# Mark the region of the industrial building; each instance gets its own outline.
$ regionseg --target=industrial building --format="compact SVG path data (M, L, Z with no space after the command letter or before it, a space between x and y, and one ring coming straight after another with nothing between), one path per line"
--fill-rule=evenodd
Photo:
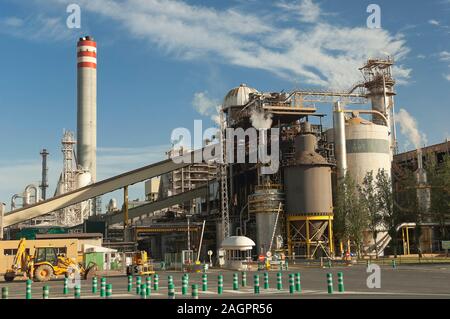
M104 235L103 245L123 251L139 249L148 250L154 259L179 262L208 259L208 251L212 251L217 262L239 258L256 260L257 256L286 255L302 258L337 257L343 253L333 235L334 193L339 179L348 174L360 184L367 172L383 169L390 175L393 160L396 165L407 165L415 155L397 154L394 112L395 81L392 72L394 61L390 59L370 59L360 70L364 81L347 84L353 88L347 91L299 90L288 92L263 92L242 83L225 94L220 114L221 126L214 140L205 142L203 150L181 150L181 156L192 158L208 149L220 149L213 161L201 163L173 161L173 150L167 151L168 159L101 181L96 181L96 90L97 44L91 36L79 39L77 46L78 90L76 141L72 132L65 132L62 140L63 168L54 197L48 196L47 166L46 161L48 150L42 150L42 181L40 185L28 185L23 192L12 196L10 210L2 206L2 224L3 238L14 238L14 233L24 228L62 227L67 232L100 232ZM375 243L367 236L365 254L373 254L376 246L381 255L391 239L382 228ZM102 211L101 196L118 189L124 189L123 206L118 208L116 199L108 203L106 213ZM128 199L128 186L139 182L144 182L145 201L134 203ZM261 150L273 155L270 162L263 162L257 155ZM324 127L323 119L326 115L332 118L333 127ZM227 153L236 158L243 154L244 161L228 161ZM256 129L257 146L252 139L251 128ZM233 249L232 243L244 243L241 249ZM225 257L224 246L235 255ZM318 104L322 107L333 112L319 112ZM269 174L265 171L274 165L277 169Z

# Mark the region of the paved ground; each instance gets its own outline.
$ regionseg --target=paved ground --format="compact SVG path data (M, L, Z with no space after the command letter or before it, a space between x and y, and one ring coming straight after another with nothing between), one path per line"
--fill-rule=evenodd
M167 299L167 275L173 275L177 299L190 298L190 286L195 283L199 285L199 299L206 298L299 298L450 298L450 265L403 265L395 269L385 266L381 266L381 288L368 289L366 281L369 275L365 266L359 265L349 267L317 268L309 268L298 266L291 266L288 271L283 271L283 288L280 292L276 288L276 271L269 271L270 289L264 289L263 272L247 272L247 287L241 287L241 279L239 275L239 291L233 291L232 286L233 272L213 269L208 270L208 292L201 291L202 282L200 273L191 273L189 280L189 291L187 296L181 296L181 272L159 272L159 291L152 290L150 298L162 298ZM141 298L135 294L134 282L132 293L127 292L127 280L126 276L107 277L107 282L113 285L113 298ZM25 281L16 279L13 283L0 282L0 287L9 286L9 298L25 298ZM63 295L63 280L53 280L45 284L50 287L50 298L73 298L73 289L69 289L69 295ZM288 273L301 272L301 282L302 292L293 294L289 294ZM82 281L81 298L99 298L99 294L91 293L91 281ZM32 283L32 289L33 299L41 299L43 283ZM338 293L337 278L337 272L344 272L345 293ZM334 288L334 294L327 294L326 275L329 272L333 274ZM260 274L260 295L253 294L253 274ZM217 294L217 277L220 272L224 277L224 292L221 296Z

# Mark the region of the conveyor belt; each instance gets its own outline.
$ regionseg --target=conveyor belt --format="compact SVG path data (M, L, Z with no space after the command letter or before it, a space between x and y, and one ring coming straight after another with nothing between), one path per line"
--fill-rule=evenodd
M29 206L6 213L3 219L3 228L32 219L90 199L142 181L188 166L202 157L203 152L211 155L211 150L215 148L215 144L211 144L202 149L191 152L177 158L169 159L153 164L131 171L122 174L84 187L52 198ZM182 157L185 162L179 163Z
M169 207L197 198L201 197L206 198L208 190L208 184L203 185L199 186L192 190L187 191L180 194L175 195L150 203L138 206L128 210L128 216L130 220L153 212L159 210ZM123 212L121 211L116 213L98 216L96 216L95 220L102 220L106 221L110 225L111 225L123 222Z

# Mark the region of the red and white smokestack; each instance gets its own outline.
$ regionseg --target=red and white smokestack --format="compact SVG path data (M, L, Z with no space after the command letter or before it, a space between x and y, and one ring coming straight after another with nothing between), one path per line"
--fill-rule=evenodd
M91 173L92 178L92 182L96 182L96 131L97 87L97 75L96 71L97 63L97 47L96 43L92 37L87 36L79 39L77 45L77 156L78 164Z

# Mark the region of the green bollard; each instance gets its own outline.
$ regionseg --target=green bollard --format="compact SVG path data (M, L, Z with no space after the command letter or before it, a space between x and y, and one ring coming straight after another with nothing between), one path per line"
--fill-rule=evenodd
M282 262L280 259L279 264L279 271L282 271L283 269Z
M285 270L288 270L288 261L289 260L285 259Z
M146 299L146 284L142 283L144 284L141 284L140 295L141 299Z
M168 287L168 298L171 299L175 299L175 291L174 284L173 282L169 282Z
M158 291L159 289L159 275L157 274L154 275L153 284L153 289L154 291Z
M151 278L149 275L146 279L146 283L145 288L146 292L146 296L150 297L151 293Z
M106 297L106 278L104 277L101 278L100 293L100 297Z
M238 277L238 273L234 273L233 276L233 290L237 291L238 289L239 291Z
M396 269L396 262L394 258L392 261L392 268L395 269Z
M268 272L265 272L264 275L264 289L269 289L269 276Z
M68 294L68 279L66 276L64 279L63 294L66 295Z
M32 299L32 295L31 288L32 282L29 278L26 282L26 299Z
M344 283L343 274L342 272L338 272L338 291L340 292L344 292Z
M187 295L188 291L188 278L185 273L182 278L182 295Z
M192 287L192 291L191 296L192 294L192 299L198 299L198 286L197 284L193 284Z
M136 295L140 295L141 291L141 278L140 276L136 276Z
M128 292L131 292L132 291L133 279L133 278L130 274L128 277L128 283L127 288Z
M92 280L92 293L95 293L93 294L97 293L97 277L93 277Z
M75 285L74 292L74 298L76 299L80 299L81 297L81 289L79 285L77 285L76 287Z
M241 283L242 287L246 287L247 285L246 272L242 272L242 281Z
M259 276L260 275L256 274L254 276L254 292L255 294L259 294L260 292L259 280Z
M8 287L2 287L2 299L8 299L9 297Z
M333 284L332 275L331 273L327 273L327 281L328 293L331 294L333 293Z
M43 286L43 299L49 299L49 286L45 285L47 286Z
M202 276L202 291L207 291L208 284L207 283L207 275L205 272Z
M279 272L277 274L277 288L278 290L282 290L282 274L283 273Z
M296 273L295 276L295 288L296 292L301 292L301 277L300 273Z
M112 284L107 284L106 287L106 298L110 299L111 297L112 299Z
M223 275L218 275L218 293L219 295L223 293Z
M294 274L289 274L289 290L290 294L293 294L295 291L294 278Z

